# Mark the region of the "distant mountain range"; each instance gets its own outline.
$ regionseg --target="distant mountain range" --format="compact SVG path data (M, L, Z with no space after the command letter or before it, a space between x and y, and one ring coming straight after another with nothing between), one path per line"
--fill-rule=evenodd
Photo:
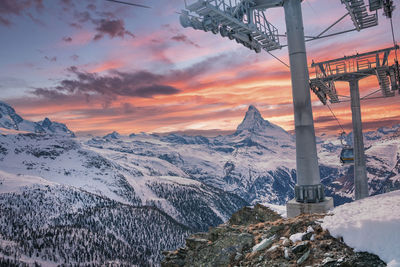
M69 136L71 137L75 137L75 135L72 131L68 129L66 125L61 123L56 122L52 122L50 119L46 118L42 121L36 122L29 121L24 119L15 112L14 108L5 103L0 101L0 132L1 128L6 129L19 131L23 131L33 133L37 133Z
M283 129L263 119L260 113L254 106L250 106L243 121L233 134L211 138L173 134L163 136L142 133L124 136L114 132L103 137L85 138L71 138L75 136L65 125L45 119L41 122L26 121L5 103L0 103L0 127L11 131L0 134L0 259L28 262L49 263L112 264L116 262L123 264L151 265L161 260L161 250L171 250L181 245L187 235L195 231L204 231L227 220L233 212L246 205L267 202L281 205L293 197L293 189L296 179L294 137ZM391 128L382 128L375 132L366 133L367 168L371 195L400 189L400 124ZM322 182L326 185L327 194L333 196L336 205L351 201L354 191L352 166L341 166L339 160L341 145L339 139L328 138L318 141L318 152Z

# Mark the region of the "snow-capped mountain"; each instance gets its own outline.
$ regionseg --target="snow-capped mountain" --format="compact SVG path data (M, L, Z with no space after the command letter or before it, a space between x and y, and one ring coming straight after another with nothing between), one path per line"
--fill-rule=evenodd
M288 133L282 128L263 119L258 109L251 104L248 109L242 122L238 126L235 135L245 132L255 133L256 134L269 136L276 139L278 137L282 138L286 137L290 139L291 137L289 133Z
M70 130L68 128L65 124L54 122L47 118L46 118L42 121L37 122L44 130L45 132L49 134L62 135L66 135L71 137L75 137L75 134Z
M0 128L18 131L20 132L39 133L45 133L55 135L64 135L72 137L75 137L74 133L70 130L69 130L65 124L50 121L47 117L45 120L38 122L34 122L26 120L19 116L12 107L5 103L0 101Z
M122 136L117 132L115 131L113 132L108 134L102 137L105 139L118 139Z
M117 231L115 238L132 247L131 237L149 235L150 242L139 238L135 245L142 248L160 242L165 242L166 246L179 246L189 232L203 230L223 222L239 208L250 203L267 202L277 204L283 204L293 197L293 189L296 180L295 147L294 137L283 129L263 119L260 113L254 106L250 106L243 121L234 134L212 138L174 134L163 136L142 133L123 136L114 132L103 137L87 138L71 138L72 134L35 134L43 131L23 130L30 133L22 133L23 120L10 106L3 104L1 111L0 126L17 132L0 134L0 195L6 205L0 207L15 209L14 200L27 209L30 204L36 205L34 209L44 209L49 219L45 224L45 231L50 231L51 227L62 228L81 221L75 234L99 235L95 222L106 221L107 214L113 214L110 223L101 228L102 232ZM371 194L377 194L400 188L400 149L399 126L368 133L367 150L367 168ZM341 146L339 139L327 139L319 141L318 152L322 182L326 185L328 195L333 195L336 205L351 201L354 191L352 166L340 166L339 157ZM23 244L7 235L0 225L0 258L5 256L3 243L13 242L15 249L21 245L30 249L16 252L31 260L45 257L34 244L37 240L30 244ZM37 202L40 198L64 199L68 195L64 204L69 213L59 213L46 206L46 202ZM29 124L53 132L69 132L68 128L46 119L42 122ZM34 232L38 229L21 229L11 215L2 220L3 224L12 225L12 231ZM129 236L124 232L125 226L120 220L136 226L145 223L150 228L136 227ZM160 250L151 250L144 253L150 261L159 261ZM112 262L106 251L96 251L100 263ZM124 248L119 256L138 264L143 263L143 257L133 260L124 254L133 252ZM166 221L171 222L168 230L152 226ZM163 231L181 235L172 241L166 241L172 234L163 235ZM154 214L144 218L137 214L139 210ZM57 257L59 261L81 262L74 256L74 260ZM10 179L3 177L15 177L17 185L11 186ZM93 209L100 200L109 204ZM40 220L34 216L30 219L21 216L21 221ZM14 191L9 188L17 188L18 182L27 186ZM67 251L58 251L59 255L65 255ZM88 215L88 221L82 218ZM71 222L67 218L76 218ZM28 201L26 205L21 199ZM154 216L161 219L153 220ZM35 258L32 253L39 255Z

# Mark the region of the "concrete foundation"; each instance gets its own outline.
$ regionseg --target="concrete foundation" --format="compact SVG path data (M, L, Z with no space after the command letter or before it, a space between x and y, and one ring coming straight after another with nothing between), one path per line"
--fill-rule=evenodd
M294 199L290 200L287 204L287 216L288 218L292 218L302 214L327 213L330 209L334 208L333 199L334 198L329 197L325 197L325 199L323 202L315 203L302 203L298 202Z

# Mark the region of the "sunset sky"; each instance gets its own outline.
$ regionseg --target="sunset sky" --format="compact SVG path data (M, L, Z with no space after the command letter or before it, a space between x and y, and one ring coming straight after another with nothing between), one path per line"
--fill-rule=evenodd
M175 13L184 7L183 0L125 0L134 3L149 5L151 9L132 7L100 0L0 0L0 33L2 37L0 45L0 100L11 104L22 117L36 121L48 117L52 120L66 123L71 130L80 133L103 134L115 130L123 134L143 132L178 132L209 134L225 133L234 130L243 118L249 104L253 104L259 109L264 118L289 130L293 129L293 117L290 76L289 69L265 52L258 54L226 38L206 32L182 28L179 23L179 15ZM330 38L307 42L308 61L320 61L393 46L389 21L379 9L379 26ZM347 12L339 0L307 0L302 3L306 35L316 35ZM400 123L400 97L397 92L395 97L362 101L363 128L369 130ZM318 135L325 133L336 134L340 130L327 108L312 94L315 125ZM332 108L347 131L351 130L350 103L332 104ZM276 8L266 12L268 18L279 30L281 34L285 33L283 8ZM379 88L376 77L363 80L360 84L361 95L365 95ZM400 40L400 0L395 0L396 8L393 19L396 37ZM329 31L334 32L353 28L349 17ZM288 63L287 48L272 53ZM339 84L340 94L348 95L348 84ZM281 42L285 45L286 39L281 37Z

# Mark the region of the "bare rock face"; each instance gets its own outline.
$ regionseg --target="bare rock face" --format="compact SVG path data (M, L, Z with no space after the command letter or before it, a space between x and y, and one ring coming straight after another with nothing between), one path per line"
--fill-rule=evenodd
M161 267L218 266L302 266L322 266L326 267L337 266L345 267L360 266L373 266L380 267L386 265L378 256L364 252L356 253L342 241L331 236L328 231L322 229L319 221L325 215L304 215L289 219L284 219L268 208L257 204L254 208L245 207L233 215L228 222L214 228L210 228L209 232L195 234L189 237L186 242L186 247L170 252L164 252L165 259L161 263Z
M242 226L253 224L270 221L274 221L278 219L281 219L281 216L275 212L268 208L262 205L258 204L257 204L253 207L255 208L245 207L243 208L237 212L232 215L228 222L229 225L244 225Z

